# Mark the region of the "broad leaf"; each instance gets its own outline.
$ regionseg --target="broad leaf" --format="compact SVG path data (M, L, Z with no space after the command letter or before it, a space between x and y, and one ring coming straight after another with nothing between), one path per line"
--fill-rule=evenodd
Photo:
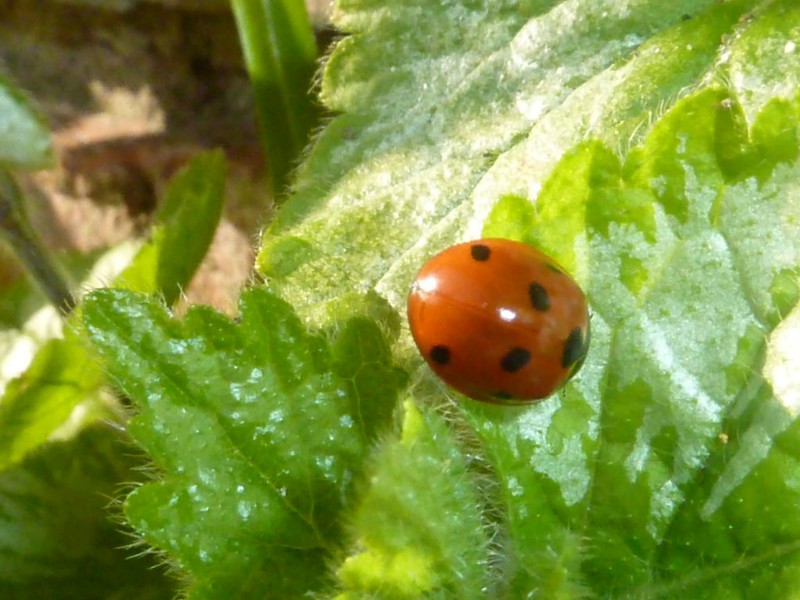
M260 288L243 295L238 325L208 308L192 307L182 323L172 319L162 306L141 296L119 291L98 291L86 298L84 320L92 342L108 364L110 375L121 390L141 408L129 430L165 473L164 480L138 489L126 501L126 516L150 543L166 551L193 575L192 597L263 597L265 589L279 597L295 597L321 586L341 528L340 513L347 504L370 442L388 425L402 373L388 366L388 349L377 326L361 318L343 323L330 347L323 338L308 333L287 304Z
M589 137L603 141L616 153L642 140L659 115L688 90L718 80L731 82L730 94L743 102L745 114L752 116L777 94L792 98L798 83L797 53L792 50L800 17L792 2L685 0L680 2L600 0L461 2L434 5L405 2L387 9L379 0L342 1L336 7L334 24L353 35L338 44L327 65L322 82L322 97L330 109L341 112L324 131L298 176L297 191L266 232L257 264L286 298L315 316L321 303L355 288L375 287L397 307L403 306L407 286L425 257L455 241L479 237L483 222L500 196L512 194L534 201L551 169L566 151Z
M717 597L748 588L753 577L796 567L791 541L800 540L789 513L779 524L764 519L764 503L741 500L764 486L772 487L775 505L797 503L799 491L783 484L800 466L781 440L794 438L796 408L785 395L774 395L761 371L768 342L780 318L797 305L798 291L786 293L780 283L800 265L800 204L792 199L800 179L800 163L773 161L767 166L749 142L740 107L722 92L710 90L681 102L657 124L642 146L631 149L624 165L602 145L590 144L563 159L540 193L538 217L523 214L525 203L510 197L501 204L504 214L515 214L528 224L528 240L549 249L568 264L577 251L588 254L591 270L584 276L594 310L592 360L575 385L563 395L510 421L487 420L482 410L470 417L489 450L505 488L517 570L511 583L518 592L538 588L565 595L577 582L638 597L658 597L688 591L693 598L712 579ZM764 459L781 463L782 473L766 467L776 479L764 474ZM751 174L754 169L773 173L761 186ZM585 225L574 229L563 217L567 210ZM492 236L503 232L503 222L492 220ZM561 581L551 579L555 572L567 573ZM797 126L798 112L785 115ZM758 529L761 540L752 539L751 530ZM603 546L602 554L590 552L593 546Z

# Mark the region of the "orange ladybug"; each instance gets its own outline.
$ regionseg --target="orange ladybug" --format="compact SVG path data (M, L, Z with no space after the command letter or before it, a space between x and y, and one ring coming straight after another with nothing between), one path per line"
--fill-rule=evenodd
M408 302L408 317L413 338L426 361L439 377L458 391L477 400L505 404L522 404L546 398L578 372L587 354L590 341L589 314L585 295L573 279L551 258L527 244L503 239L482 239L453 246L437 255L424 265L411 286Z

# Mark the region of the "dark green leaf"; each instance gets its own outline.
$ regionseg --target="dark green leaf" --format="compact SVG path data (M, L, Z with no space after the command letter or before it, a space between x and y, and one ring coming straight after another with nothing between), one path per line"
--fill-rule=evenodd
M126 513L132 524L154 545L169 552L197 580L196 596L262 597L265 589L283 598L320 587L336 534L341 531L340 512L347 503L370 441L387 426L402 374L391 367L385 341L375 325L359 319L343 323L332 351L321 338L309 334L288 305L263 289L252 289L243 295L239 325L206 307L191 308L183 322L174 321L162 306L132 293L108 290L95 292L85 301L85 326L119 388L137 403L140 411L129 429L165 473L165 480L139 488L126 501Z
M4 598L46 598L54 600L104 600L110 598L137 600L167 600L175 596L174 584L168 581L152 556L133 556L141 551L129 546L132 542L119 522L113 522L111 518L121 508L111 500L120 493L120 482L131 484L142 479L139 460L132 457L118 431L95 425L68 442L55 443L16 466L0 474L0 595Z

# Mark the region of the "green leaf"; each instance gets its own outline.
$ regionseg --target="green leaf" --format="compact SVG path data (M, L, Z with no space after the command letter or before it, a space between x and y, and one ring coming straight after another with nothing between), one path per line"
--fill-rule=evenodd
M407 286L425 258L455 241L479 237L482 224L499 198L510 194L533 201L558 160L590 136L616 151L639 143L660 115L690 89L706 86L713 72L731 81L734 94L758 83L755 77L740 76L740 69L769 72L770 81L780 81L784 90L796 89L796 70L778 60L794 37L792 2L688 0L679 2L641 1L634 6L615 0L460 2L432 6L402 3L388 10L382 1L339 2L333 16L336 27L353 34L336 45L322 77L322 98L329 109L340 113L321 135L298 176L295 193L265 232L257 265L286 299L313 318L322 317L321 304L349 291L375 286L396 308L403 305ZM763 18L772 23L767 51L754 57L743 50L747 38L761 39L766 33L754 24ZM757 113L761 105L746 105L744 114Z
M0 74L0 167L10 169L24 169L33 170L51 166L53 159L53 151L49 130L41 116L34 112L26 98L13 84Z
M421 411L407 401L403 440L394 440L383 445L371 464L370 488L363 494L352 518L352 526L358 533L358 553L346 558L338 573L346 590L338 598L363 598L365 593L381 597L419 598L433 592L452 598L485 598L488 590L497 584L486 567L491 555L491 531L482 519L480 498L461 455L461 448L449 434L447 422L433 411Z
M301 0L230 0L236 20L245 60L256 98L256 107L261 129L261 136L271 175L273 191L276 195L283 194L288 186L292 169L309 141L311 130L318 124L319 110L310 93L317 66L317 49L305 2Z
M140 251L131 264L114 282L114 286L136 291L162 294L168 304L172 304L188 284L206 253L211 243L221 215L224 198L225 170L225 159L222 151L214 151L197 156L169 182L162 204L155 218L155 223L148 242Z
M96 291L84 301L84 320L91 339L118 387L138 404L140 412L130 424L131 433L164 472L164 480L137 489L126 501L126 516L150 543L170 553L196 580L193 597L263 597L264 590L281 597L295 597L320 587L341 526L340 513L352 495L352 486L369 444L388 424L395 395L405 377L386 363L388 348L375 324L359 318L342 324L331 348L322 337L308 333L288 305L263 289L251 289L242 296L240 324L205 307L191 308L183 322L174 321L162 306L139 295L113 290Z
M44 343L35 355L29 368L20 376L10 382L6 388L0 408L0 471L18 462L46 441L65 424L78 406L84 404L83 414L75 415L80 423L108 415L108 410L99 391L104 382L103 374L97 362L85 349L86 340L76 336L75 332L68 332L65 338L53 338Z
M562 395L510 419L487 419L493 410L469 406L468 415L484 443L504 487L516 570L510 588L521 594L530 589L548 589L554 597L574 597L580 588L634 597L728 597L744 591L744 597L781 598L800 563L800 522L797 509L799 489L789 483L800 471L800 456L790 441L796 439L797 387L786 386L784 370L797 368L796 353L780 345L780 370L763 370L766 349L778 347L775 327L787 310L797 311L797 286L774 285L800 273L800 205L792 199L800 181L800 162L775 161L764 183L730 170L730 147L739 148L751 163L763 165L742 126L740 106L723 91L710 89L683 100L657 123L642 145L631 150L624 166L603 146L592 143L565 157L544 185L525 237L575 267L586 285L593 309L593 349L581 375ZM495 235L502 215L523 215L517 198L501 201L488 234ZM586 221L585 231L562 219L566 206ZM771 584L769 594L751 584L769 575L786 581ZM774 510L756 499L766 489ZM796 110L785 118L798 127L800 115Z
M153 600L174 598L174 585L166 579L151 556L131 557L130 540L121 529L121 523L110 520L109 499L118 494L121 481L133 482L142 480L140 460L132 458L119 432L106 427L90 427L69 442L55 443L0 475L0 594L3 598L100 599L112 598Z

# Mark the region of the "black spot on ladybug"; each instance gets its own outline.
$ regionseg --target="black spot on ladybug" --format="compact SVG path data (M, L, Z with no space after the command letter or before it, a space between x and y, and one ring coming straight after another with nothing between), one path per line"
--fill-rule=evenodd
M546 267L551 271L558 274L564 274L564 271L557 266L551 263L547 262Z
M531 354L526 348L516 347L512 349L501 359L500 364L502 369L507 372L516 372L530 362Z
M471 255L474 260L478 261L483 262L487 261L490 257L491 253L491 249L487 246L483 244L476 244L471 246Z
M580 352L580 356L578 360L574 363L567 378L567 380L571 379L581 368L583 364L588 353L590 342L590 322L587 322L587 328L586 333L583 342L583 346ZM591 314L590 317L591 320Z
M511 400L513 399L513 395L506 391L502 391L502 390L494 393L492 396L493 397L500 400Z
M569 368L579 361L584 360L588 347L588 335L584 338L581 328L577 327L571 331L565 343L562 356L562 368Z
M551 302L548 294L545 288L540 283L531 283L529 286L529 296L531 304L535 310L546 312L551 306Z
M445 365L449 363L451 356L450 350L447 346L441 345L437 345L432 347L429 354L431 359L436 363L441 365Z

